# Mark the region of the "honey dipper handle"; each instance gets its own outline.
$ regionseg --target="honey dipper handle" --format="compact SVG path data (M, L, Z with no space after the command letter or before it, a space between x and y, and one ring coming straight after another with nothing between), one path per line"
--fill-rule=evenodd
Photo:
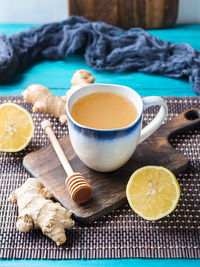
M54 133L52 129L52 126L50 122L51 121L45 120L43 121L42 121L41 125L43 129L47 134L56 153L60 161L68 176L70 176L75 173L74 172L70 165L70 164L65 155Z

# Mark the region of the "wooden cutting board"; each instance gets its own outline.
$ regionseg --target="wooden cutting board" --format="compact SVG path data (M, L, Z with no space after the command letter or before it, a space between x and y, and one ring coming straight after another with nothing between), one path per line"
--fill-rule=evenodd
M126 201L125 189L129 178L134 171L142 166L151 165L163 166L176 173L180 172L187 168L189 162L188 158L172 147L169 142L170 138L177 134L185 132L190 129L194 129L200 126L200 110L196 109L192 109L184 112L172 120L161 126L153 135L140 145L138 147L131 159L121 168L111 173L102 173L91 170L82 163L76 155L72 147L68 136L59 140L61 145L71 164L74 171L79 172L86 178L93 188L93 196L86 204L77 204L72 201L65 185L66 174L57 157L53 149L52 145L48 145L41 149L25 156L23 163L25 167L31 174L33 176L41 180L52 192L57 200L65 207L71 210L76 218L84 222L88 222L96 219L110 212Z
M109 5L107 0L68 0L69 6L69 15L76 15L85 17L87 19L94 21L103 21L113 25L128 29L132 27L153 28L163 28L170 27L176 21L178 12L178 0L109 0Z

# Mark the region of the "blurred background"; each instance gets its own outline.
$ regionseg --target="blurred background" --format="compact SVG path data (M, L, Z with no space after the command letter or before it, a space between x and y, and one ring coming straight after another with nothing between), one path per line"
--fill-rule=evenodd
M68 0L0 0L0 23L44 23L48 22L59 21L67 18L68 14ZM177 23L200 23L200 0L179 0L178 14Z

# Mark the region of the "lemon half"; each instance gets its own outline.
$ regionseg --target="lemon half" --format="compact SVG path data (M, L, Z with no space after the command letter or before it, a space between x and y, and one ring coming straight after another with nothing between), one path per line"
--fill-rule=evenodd
M15 152L19 151L23 149L28 145L32 138L34 133L34 124L31 115L25 109L18 105L14 103L5 103L0 105L0 151L9 152Z
M163 167L155 166L146 166L135 171L130 178L126 190L126 194L129 204L133 211L143 218L147 220L157 220L171 213L176 207L180 198L180 187L178 182L176 178L172 172L167 169Z

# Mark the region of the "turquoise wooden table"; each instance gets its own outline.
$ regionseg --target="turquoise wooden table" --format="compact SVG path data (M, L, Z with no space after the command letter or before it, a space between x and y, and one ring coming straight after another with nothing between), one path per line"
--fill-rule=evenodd
M134 88L140 95L146 96L150 95L177 96L197 96L190 88L190 83L186 80L180 80L158 76L139 73L126 73L97 72L90 69L86 64L83 57L80 55L74 55L69 57L64 61L38 61L28 66L20 73L19 73L8 82L0 84L0 95L20 95L23 90L29 85L33 83L40 83L50 88L55 95L64 95L70 86L70 80L75 70L82 68L86 69L92 72L98 83L112 83L124 85ZM163 267L174 266L178 267L195 266L200 266L200 260L180 259L116 259L114 260L108 259L102 260L0 260L0 266L44 266L61 266L66 265L70 267L79 266L116 266L132 266L136 267L141 266ZM186 42L193 46L195 49L200 50L200 24L195 24L183 25L175 25L172 29L152 30L148 31L152 34L157 36L162 39L177 42ZM0 24L0 34L3 33L10 34L18 32L34 24Z

